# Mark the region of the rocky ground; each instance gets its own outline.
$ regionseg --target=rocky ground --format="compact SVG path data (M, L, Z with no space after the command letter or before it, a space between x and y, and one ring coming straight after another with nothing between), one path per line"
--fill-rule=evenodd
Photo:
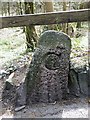
M14 54L10 54L14 52L14 50L11 51L13 52L9 52L9 55L4 54L4 52L2 52L0 59L0 87L0 118L88 118L89 108L88 104L88 100L86 97L74 98L76 97L71 97L66 100L60 102L49 104L36 104L28 106L23 106L20 108L18 108L16 107L14 101L15 93L11 88L11 92L10 94L7 90L6 94L3 94L5 86L5 83L7 79L11 79L13 82L16 88L22 83L24 79L29 65L32 57L33 53L24 54L18 57L20 58L17 59L10 59L9 61L10 56L13 58L14 55L18 56L20 54L17 54L17 50L16 49L16 53ZM74 65L85 63L83 64L87 64L87 44L85 50L81 49L82 52L81 53L77 47L76 51L75 49L72 50L76 57L73 56L73 54L71 55L72 59L72 62L76 62L77 64ZM9 34L8 32L6 35L6 37L5 34L2 34L6 31L4 30L0 31L0 39L4 37L5 37L5 39L9 36L13 36L10 28ZM15 37L14 31L16 34L16 36L20 37L23 36L20 31L16 32L18 30L13 30L13 33ZM22 53L22 49L17 49L19 50L21 50L21 54ZM8 66L6 66L8 65L4 63L9 63ZM82 44L85 44L83 41ZM8 60L6 59L8 56ZM13 37L11 38L15 39ZM83 62L81 61L82 59L83 61ZM3 95L3 100L2 98ZM7 29L5 30L7 31ZM21 38L17 38L19 39ZM74 44L76 44L75 42ZM83 58L84 56L84 60ZM4 60L5 58L5 62ZM2 49L3 51L3 48ZM7 62L8 61L10 62Z
M14 98L14 91L11 90L11 94L10 92L8 96L8 91L7 93L6 91L6 96L3 100L3 102L1 98L0 104L1 108L0 110L1 110L0 116L1 114L1 118L88 118L89 108L88 104L88 100L85 96L84 99L82 96L81 98L69 96L71 97L67 99L69 100L65 100L60 102L48 104L42 104L42 103L26 106L16 107L15 105L15 101L13 100ZM16 86L19 86L22 82L25 76L28 66L24 65L26 66L19 67L18 65L18 70L14 71L13 77L13 81L17 81L15 82ZM6 80L4 79L1 79L0 86L2 86L1 91L3 91L4 81ZM1 97L2 99L2 95L1 93ZM3 80L4 80L3 82L2 80ZM10 100L9 98L10 96Z
M12 111L8 110L1 116L4 118L88 118L88 114L89 110L87 100L83 98L83 99L78 98L80 99L73 98L75 99L71 99L66 101L56 103L48 104L39 104L41 103L37 104L28 106L25 106L25 108L17 112L12 113L10 112Z

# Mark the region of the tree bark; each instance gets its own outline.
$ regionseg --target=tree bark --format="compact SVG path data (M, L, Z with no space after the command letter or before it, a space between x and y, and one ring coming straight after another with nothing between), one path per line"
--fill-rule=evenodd
M66 32L67 23L63 23L65 24L62 24L62 30L65 34ZM66 0L63 0L63 11L66 11Z
M48 1L50 2L44 2L45 6L44 9L45 7L45 11L46 13L49 12L53 12L54 10L53 5L53 1L51 0ZM49 30L50 29L51 30L55 28L55 25L47 25L49 26L45 26L44 29Z
M8 1L8 13L10 16L10 3Z
M27 50L29 50L34 51L36 46L37 46L37 35L35 29L35 27L31 25L27 26L26 25L25 32L26 36L26 40ZM25 14L33 14L34 13L33 2L25 2Z
M81 28L81 22L77 22L76 28ZM83 9L84 7L84 3L80 3L79 9Z
M53 3L52 0L48 0L52 2L45 2L45 11L48 12L53 12L54 11L53 7Z
M22 9L22 3L20 1L20 10L21 16L23 14Z

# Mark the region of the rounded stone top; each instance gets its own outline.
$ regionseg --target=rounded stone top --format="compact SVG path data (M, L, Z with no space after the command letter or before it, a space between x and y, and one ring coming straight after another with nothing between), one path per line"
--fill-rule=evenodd
M58 46L59 45L60 45L66 48L70 49L71 47L71 38L70 40L69 36L62 32L60 32L53 30L48 30L43 33L42 34L39 40L38 45L40 45L46 47L53 47L54 48Z

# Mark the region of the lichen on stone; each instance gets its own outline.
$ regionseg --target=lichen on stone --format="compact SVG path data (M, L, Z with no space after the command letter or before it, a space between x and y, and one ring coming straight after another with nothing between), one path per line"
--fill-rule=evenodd
M29 102L54 102L62 99L67 93L68 77L69 67L69 63L71 48L71 41L69 37L65 34L61 32L58 32L53 30L49 30L49 31L44 32L41 36L39 40L38 45L31 62L30 65L29 70L27 74L25 82L26 82L27 92L27 98Z

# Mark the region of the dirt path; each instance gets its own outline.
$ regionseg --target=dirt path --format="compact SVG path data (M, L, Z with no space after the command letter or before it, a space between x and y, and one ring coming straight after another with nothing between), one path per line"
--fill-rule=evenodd
M60 104L60 102L53 104L37 104L29 106L26 106L25 109L22 110L18 112L15 112L14 114L10 114L12 113L8 110L5 114L2 115L3 118L88 118L88 113L89 111L88 104L84 98L81 99L80 97L79 99L75 99L61 102Z

